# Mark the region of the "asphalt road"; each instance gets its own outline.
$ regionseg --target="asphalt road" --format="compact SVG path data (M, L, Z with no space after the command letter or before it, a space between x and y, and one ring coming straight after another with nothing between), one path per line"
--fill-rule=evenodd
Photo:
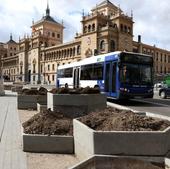
M163 115L168 116L170 117L170 99L162 99L158 96L158 92L156 91L155 90L154 98L152 99L137 99L121 101L109 100L111 102L127 107L134 110L145 112L151 112L151 113Z

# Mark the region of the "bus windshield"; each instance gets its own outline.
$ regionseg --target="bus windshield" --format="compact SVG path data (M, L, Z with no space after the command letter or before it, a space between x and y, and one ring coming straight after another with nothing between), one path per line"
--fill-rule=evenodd
M120 82L126 84L143 85L152 85L152 67L150 65L134 64L127 63L123 63L120 68Z

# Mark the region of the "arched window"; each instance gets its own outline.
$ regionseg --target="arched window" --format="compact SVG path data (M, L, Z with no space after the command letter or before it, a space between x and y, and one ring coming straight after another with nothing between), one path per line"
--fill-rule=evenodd
M64 53L63 49L61 54L62 56L63 59Z
M64 57L66 57L66 48L64 51Z
M75 56L75 46L73 49L73 56Z
M92 31L95 31L95 24L93 24L92 27Z
M54 54L54 58L55 60L57 56L57 52L55 50Z
M131 29L132 28L128 27L128 33L131 34Z
M61 51L59 51L59 58L61 58Z
M115 41L113 40L111 40L110 45L110 52L114 52L115 50Z
M121 32L123 32L123 24L121 24L120 29L121 27Z
M21 60L20 65L20 74L23 74L23 62Z
M77 55L80 55L81 53L81 48L79 44L77 47Z
M87 33L87 26L85 26L84 29L84 33Z
M88 28L88 32L91 32L91 25L89 25Z
M103 39L100 43L100 50L104 51L105 49L105 41Z
M52 37L55 37L55 33L53 31L52 33Z
M126 34L127 32L127 26L124 26L124 30Z
M70 58L72 55L72 48L70 48Z
M33 63L33 73L36 73L35 67L36 65L36 59L34 59L32 63Z
M69 57L70 51L71 50L67 49L67 57Z

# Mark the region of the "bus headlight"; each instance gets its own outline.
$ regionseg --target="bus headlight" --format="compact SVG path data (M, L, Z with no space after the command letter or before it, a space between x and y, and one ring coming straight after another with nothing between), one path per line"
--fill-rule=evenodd
M126 88L120 88L120 91L127 92L128 92L130 91Z

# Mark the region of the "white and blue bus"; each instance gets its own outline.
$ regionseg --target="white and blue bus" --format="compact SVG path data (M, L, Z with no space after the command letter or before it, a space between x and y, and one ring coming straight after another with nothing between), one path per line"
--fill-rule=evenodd
M82 60L78 62L71 63L66 65L59 66L57 72L57 85L61 87L67 83L69 87L77 88L80 87L99 87L102 92L106 93L108 97L119 99L139 97L146 98L153 98L153 59L151 56L143 54L128 52L121 52L117 51L119 52L114 52L102 55L94 56Z

